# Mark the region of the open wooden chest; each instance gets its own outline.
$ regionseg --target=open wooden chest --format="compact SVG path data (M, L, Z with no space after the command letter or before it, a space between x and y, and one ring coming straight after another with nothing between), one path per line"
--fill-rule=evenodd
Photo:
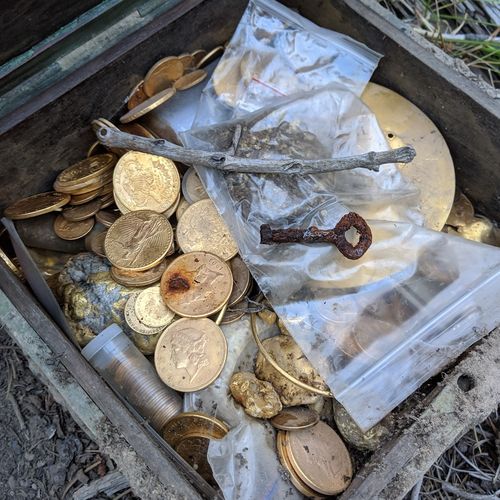
M122 112L125 97L153 63L163 56L220 45L230 38L246 6L245 0L175 0L166 2L144 1L120 6L118 1L95 14L94 24L83 25L25 64L12 67L0 82L0 100L5 107L0 117L2 168L0 172L0 210L22 196L49 190L59 170L84 157L89 144L95 140L89 123L96 117L114 118ZM319 25L348 35L384 55L372 80L396 91L413 102L432 119L446 139L454 161L458 185L471 199L477 209L494 220L500 220L500 172L498 168L500 105L466 75L460 74L444 54L411 33L400 21L370 0L288 0L283 2ZM216 492L203 480L136 414L113 392L81 355L79 351L47 315L28 289L2 264L0 268L0 316L2 325L22 348L32 365L99 445L118 462L139 494L144 491L152 498L185 498L216 497ZM487 416L500 400L500 388L497 382L500 372L500 337L493 331L479 346L470 350L459 363L446 383L433 392L426 409L402 437L395 436L384 450L379 450L342 498L400 498L407 492L442 451L476 422ZM64 51L66 66L52 66L59 50ZM103 32L106 36L106 44L86 43ZM113 31L113 19L125 20ZM419 443L411 440L420 434Z

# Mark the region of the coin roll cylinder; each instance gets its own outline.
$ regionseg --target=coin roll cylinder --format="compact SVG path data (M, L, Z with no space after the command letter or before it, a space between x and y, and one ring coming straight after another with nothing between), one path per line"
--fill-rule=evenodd
M102 332L82 350L82 354L107 382L129 402L156 430L160 430L168 421L182 411L182 399L176 392L169 388L161 381L152 365L126 335L117 325L111 325Z

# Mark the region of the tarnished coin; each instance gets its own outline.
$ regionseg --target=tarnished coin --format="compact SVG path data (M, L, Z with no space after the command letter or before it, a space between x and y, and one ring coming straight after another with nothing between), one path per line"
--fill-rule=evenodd
M334 430L325 423L320 421L314 426L309 428L285 433L285 444L291 464L298 475L309 487L324 495L335 495L345 490L350 483L353 473L350 455L342 440Z
M127 108L130 110L136 107L147 99L148 97L144 90L144 80L142 80L134 87L127 99Z
M146 289L140 292L137 297L135 303L135 313L140 322L150 327L164 327L170 324L174 318L175 314L165 304L161 295L160 286L158 285Z
M103 225L108 228L117 220L119 216L117 213L109 211L99 210L95 215L97 222L101 223Z
M143 210L152 210L159 213L165 212L175 203L180 191L180 176L174 162L166 158L139 152L131 151L120 158L114 171L113 182L115 195L119 200L120 204L130 211Z
M193 167L190 167L183 177L182 182L182 193L184 197L189 204L192 204L203 199L209 198L208 194L205 189L196 171Z
M128 271L119 269L113 266L110 272L112 278L118 283L128 287L142 287L159 282L164 271L171 260L165 259L160 262L157 266L144 271Z
M198 49L198 50L193 51L191 55L193 59L193 66L196 67L200 61L204 58L207 53L207 51L202 49Z
M60 191L60 187L66 188L72 186L76 186L101 176L112 170L116 163L117 157L113 154L101 154L89 157L65 169L58 175L54 184L54 189Z
M250 285L250 273L246 265L239 256L235 256L229 263L233 277L233 289L230 297L228 301L228 306L230 307L240 301L246 294Z
M157 136L150 130L144 126L138 123L133 122L129 123L121 124L119 128L123 132L147 138L157 138Z
M201 82L207 77L207 73L203 69L198 69L185 74L175 81L174 86L177 90L185 90L190 88L196 85Z
M203 251L211 253L225 260L229 260L237 254L238 248L226 224L218 212L212 201L208 199L199 201L188 207L179 221L177 227L176 235L179 246L184 253L196 251Z
M270 419L270 423L276 428L282 430L294 431L295 430L308 428L316 425L319 421L319 414L315 411L306 407L292 407L288 408L285 408L278 414L274 417Z
M133 121L155 109L159 106L166 102L170 99L175 95L175 88L171 87L173 88L168 88L149 98L128 112L120 118L120 123L127 123Z
M14 220L27 219L51 212L67 204L70 200L70 195L56 192L44 192L25 198L18 200L4 210L4 216Z
M227 301L232 291L232 276L229 266L217 256L204 252L191 252L178 257L168 266L161 279L161 290L163 298L168 307L180 316L192 318L206 317L219 311Z
M94 190L84 194L76 195L71 196L70 205L71 205L75 206L84 204L96 198L96 197L101 195L102 188L98 188Z
M66 220L61 214L54 220L54 230L57 236L65 240L75 240L83 237L87 235L92 229L95 223L95 219L92 217L78 222L74 222Z
M115 203L115 200L112 192L108 194L99 198L101 202L101 209L107 208Z
M141 334L142 335L153 335L157 334L162 331L163 327L151 327L141 322L138 318L135 312L135 306L139 293L132 293L129 297L125 305L124 311L124 315L126 323L133 331Z
M227 356L227 342L221 329L211 320L207 318L192 319L188 318L182 318L169 325L160 337L155 350L154 363L159 376L166 385L180 392L193 392L206 388L218 377L224 366Z
M162 437L175 449L184 438L191 437L196 437L219 440L225 437L229 430L226 424L220 420L200 412L186 412L178 415L169 420L164 426L161 432Z
M196 65L196 68L202 68L206 66L216 59L216 58L221 56L222 55L224 51L224 47L222 46L218 46L213 49L207 53L204 57L201 58Z
M207 454L210 441L209 439L200 437L187 437L180 442L176 448L176 452L188 463L195 469L198 474L206 480L209 484L216 485L213 476L212 470L207 458Z
M90 248L93 252L102 257L106 257L106 256L104 248L104 242L106 235L107 231L103 231L99 233L91 236L90 239Z
M282 465L288 472L290 477L290 481L301 494L308 498L314 498L318 497L318 493L313 490L306 484L302 480L298 475L294 469L290 461L285 443L285 437L286 433L283 431L279 431L277 434L277 444L278 456Z
M67 220L74 222L81 221L93 216L100 210L101 206L101 201L97 199L84 204L76 206L72 206L65 208L62 212L63 217Z
M112 179L111 181L104 185L100 189L100 196L103 196L109 194L113 192L113 186Z
M105 241L105 252L112 265L125 270L142 271L156 266L165 256L173 241L173 231L168 219L162 215L149 210L133 211L122 216L109 228Z
M230 324L235 322L242 318L246 314L248 310L248 306L246 300L244 300L232 306L227 308L220 323L222 325Z
M488 218L480 215L473 217L472 221L465 225L458 228L458 234L467 239L497 246L499 245L498 234L498 230Z
M182 215L190 204L184 199L186 198L181 197L175 213L176 213L176 217L177 221L179 221Z
M184 67L182 62L175 56L170 56L162 59L153 65L146 75L144 81L144 92L150 97L155 95L171 86L171 84L182 76L184 72Z

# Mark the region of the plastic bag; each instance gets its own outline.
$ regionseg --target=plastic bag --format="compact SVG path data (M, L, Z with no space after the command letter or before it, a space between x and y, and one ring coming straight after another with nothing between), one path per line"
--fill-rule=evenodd
M247 416L242 407L235 403L229 392L229 381L234 371L252 371L257 349L250 333L250 321L248 316L237 322L222 327L228 343L228 356L224 369L216 381L211 386L201 391L185 394L184 411L203 411L223 420L232 428L222 440L211 440L208 451L208 457L214 476L226 499L252 500L259 498L286 498L295 499L302 498L286 479L279 463L275 446L275 431L269 423ZM278 328L267 325L262 330L263 338L278 333Z
M273 0L251 0L222 58L202 94L194 126L200 126L221 122L264 107L273 103L277 97L287 96L323 87L332 83L337 83L359 96L375 69L381 56L348 36L319 27L281 4Z

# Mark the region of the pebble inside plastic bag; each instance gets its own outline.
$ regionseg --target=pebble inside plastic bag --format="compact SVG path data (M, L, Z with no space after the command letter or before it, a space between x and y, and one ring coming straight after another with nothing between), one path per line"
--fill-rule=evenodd
M276 98L320 88L335 82L359 96L375 69L381 56L364 45L347 36L318 26L274 0L251 0L236 30L208 84L203 91L193 126L202 126L227 120L257 110L274 103Z

